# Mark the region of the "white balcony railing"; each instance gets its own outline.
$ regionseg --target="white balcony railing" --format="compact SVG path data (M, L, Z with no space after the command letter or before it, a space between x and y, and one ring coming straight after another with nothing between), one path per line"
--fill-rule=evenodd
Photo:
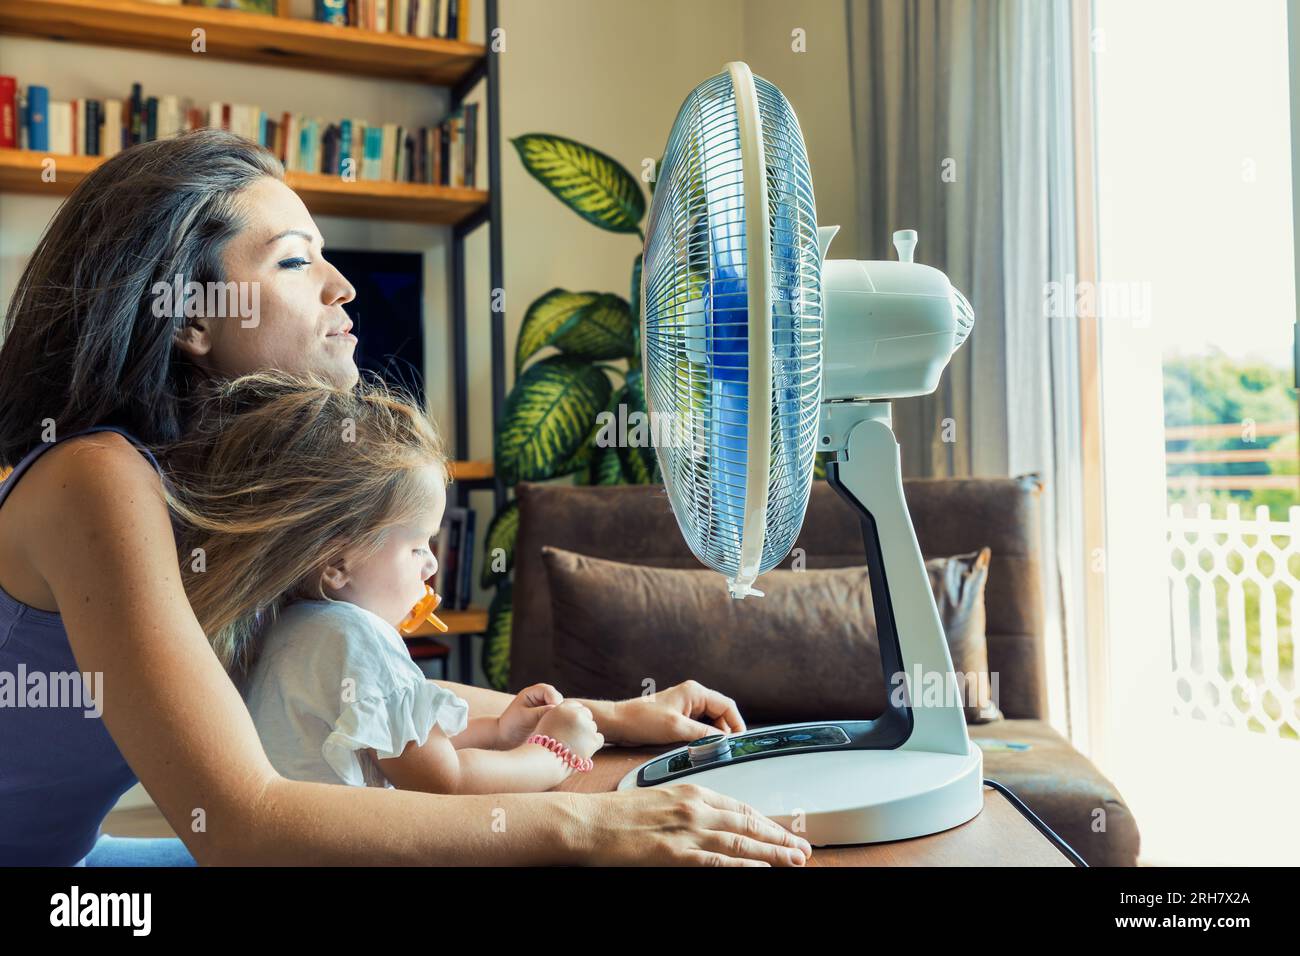
M1225 518L1213 518L1208 504L1199 504L1195 517L1185 515L1182 505L1171 506L1168 522L1170 597L1171 603L1173 708L1177 714L1277 737L1300 739L1300 707L1295 660L1296 625L1300 623L1300 507L1289 508L1289 521L1271 521L1267 506L1258 506L1254 520L1241 518L1238 505L1228 504Z

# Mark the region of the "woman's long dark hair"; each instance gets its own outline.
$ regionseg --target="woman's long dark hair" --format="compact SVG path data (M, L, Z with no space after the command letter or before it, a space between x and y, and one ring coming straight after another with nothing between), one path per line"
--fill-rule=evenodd
M194 386L196 371L172 342L184 319L154 315L152 288L181 274L184 282L227 282L221 263L222 246L242 228L236 201L238 192L264 175L283 180L283 167L269 151L242 137L218 129L202 129L171 138L127 148L98 167L77 186L55 214L22 273L4 319L0 349L0 466L12 465L44 438L44 421L52 420L60 437L101 423L120 426L151 448L175 442L185 424L185 401Z

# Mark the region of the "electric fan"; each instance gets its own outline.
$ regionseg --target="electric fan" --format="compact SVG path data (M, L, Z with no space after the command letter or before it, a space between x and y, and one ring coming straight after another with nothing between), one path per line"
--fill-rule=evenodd
M835 226L818 228L810 170L797 115L779 90L736 61L691 92L678 113L665 152L646 229L641 306L643 367L647 403L666 492L682 533L699 560L727 577L732 598L761 595L753 583L787 556L802 525L818 450L829 453L827 480L861 517L887 697L878 719L797 723L704 738L644 763L623 777L620 789L691 781L737 798L822 846L912 838L954 827L974 817L982 807L982 753L969 739L947 645L903 494L898 446L892 431L889 399L930 393L974 323L971 307L940 271L911 261L917 233L907 229L893 234L900 261L824 261Z

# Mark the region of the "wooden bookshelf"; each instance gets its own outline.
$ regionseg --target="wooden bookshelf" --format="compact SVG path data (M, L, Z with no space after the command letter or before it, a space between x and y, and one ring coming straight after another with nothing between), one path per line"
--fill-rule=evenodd
M204 55L222 59L453 86L475 70L486 56L484 46L450 39L410 37L279 16L260 15L242 11L191 6L169 6L131 0L0 0L0 32L51 39L157 51L187 56ZM190 52L195 28L205 30L206 53Z
M347 181L335 176L290 171L286 173L286 183L297 192L313 215L330 215L436 224L454 225L472 216L489 202L489 193L483 190L391 181ZM0 149L0 191L64 197L102 161L103 157L52 154L29 150ZM43 161L48 158L55 159L55 179L50 183L42 179Z
M464 610L438 610L434 613L449 626L449 634L477 634L486 630L488 618L486 609L472 607ZM419 629L407 636L412 638L421 637L437 637L444 633L426 621Z

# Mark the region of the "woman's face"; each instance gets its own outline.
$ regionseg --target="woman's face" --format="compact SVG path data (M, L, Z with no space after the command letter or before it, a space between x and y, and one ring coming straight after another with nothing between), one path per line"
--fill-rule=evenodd
M356 291L322 255L323 240L303 202L294 191L277 179L265 176L242 190L238 198L246 226L227 242L222 254L227 282L238 282L242 303L256 303L256 308L223 318L200 318L178 338L177 343L205 373L223 379L271 368L291 373L312 373L345 388L357 382L358 372L353 355L357 340L342 306L353 299Z

